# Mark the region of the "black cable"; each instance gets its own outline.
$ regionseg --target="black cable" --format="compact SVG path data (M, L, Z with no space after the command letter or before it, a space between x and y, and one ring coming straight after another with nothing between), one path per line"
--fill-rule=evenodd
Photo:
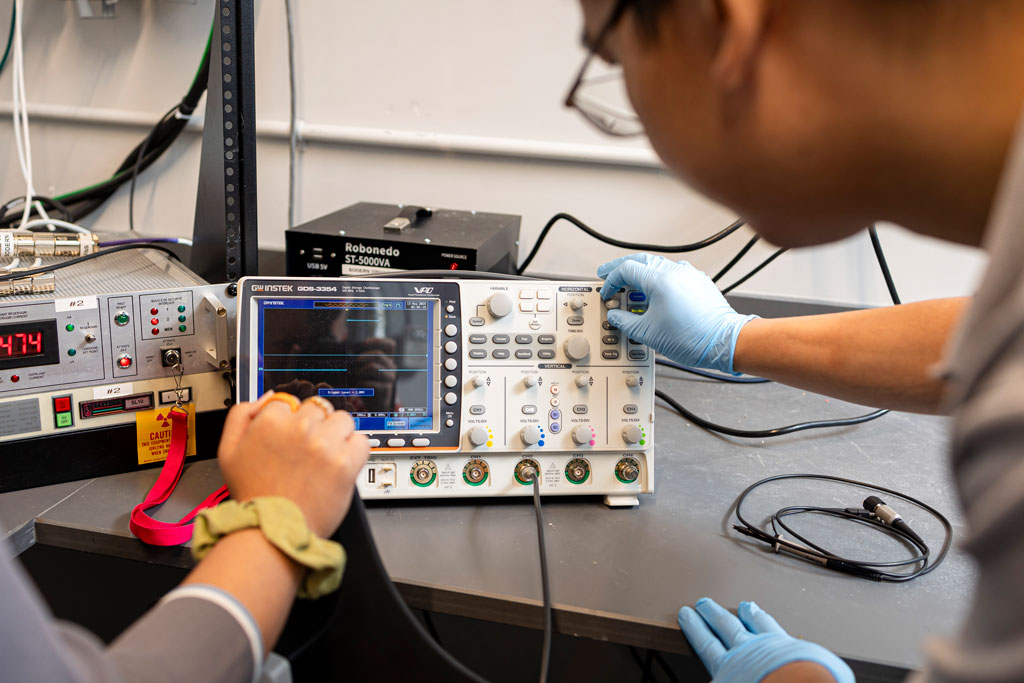
M167 119L177 113L181 104L179 103L166 112L157 124L153 128L139 147L139 151L136 157L132 172L130 184L128 213L129 221L129 233L135 233L134 216L134 199L137 180L140 171L140 167L146 152L147 148L152 140L154 134Z
M355 276L351 276L351 279L399 279L404 278L427 279L431 278L444 279L471 279L494 280L537 280L537 277L498 273L491 273L479 271L424 270L413 270L411 271L402 271L379 273Z
M147 249L164 252L180 262L180 259L176 253L169 249L157 244L142 243L138 244L120 245L103 249L96 252L57 263L23 271L0 275L0 282L20 279L44 273L55 271L118 252L139 249Z
M866 579L883 582L906 582L935 570L944 560L951 546L953 531L949 520L934 508L919 500L896 490L855 480L824 474L784 474L765 478L747 487L737 498L735 512L738 523L732 527L742 534L770 545L778 552L782 550L828 569L839 571ZM905 524L891 526L867 510L860 508L828 508L816 506L791 506L781 509L771 516L773 534L751 524L742 516L742 505L751 492L761 486L776 481L794 479L820 480L841 483L890 495L923 509L937 519L944 528L945 536L940 552L933 557L927 544ZM906 560L888 561L874 561L856 560L840 556L810 541L785 524L783 517L806 513L821 514L858 522L896 537L919 550L920 554ZM915 566L920 565L915 569L906 573L887 571L894 568ZM781 527L789 537L784 537L778 532ZM800 543L792 542L795 537Z
M712 277L712 282L716 283L736 265L753 247L760 240L760 236L755 235L717 274Z
M430 614L427 610L421 608L420 612L427 630L439 647L444 647L440 637L439 631L436 627Z
M723 295L728 294L740 286L760 272L777 258L789 250L783 247L775 252L752 270L731 285L721 290Z
M755 377L738 377L716 373L697 368L682 365L666 359L660 358L656 358L654 363L699 376L727 383L746 384L755 384L772 383L770 379Z
M628 651L641 672L641 676L640 683L647 683L654 680L651 674L651 662L645 663L644 659L640 654L638 649L633 646L627 646ZM651 653L648 650L648 655Z
M861 416L804 422L776 428L759 430L742 430L713 423L692 413L664 391L655 389L655 395L686 419L707 430L731 436L743 438L768 438L781 436L802 431L858 425L877 419L887 414L890 410L877 410Z
M35 195L33 195L32 200L33 206L30 211L30 217L32 213L38 214L34 203L39 202L45 209L55 210L60 212L60 216L54 217L67 221L72 222L73 218L70 209L63 203L53 198ZM24 202L25 197L21 196L8 201L0 207L0 222L13 207ZM35 230L46 230L45 226L41 226ZM20 221L20 214L15 217Z
M565 213L559 213L552 217L545 225L527 257L517 269L517 274L522 274L531 263L548 234L556 223L563 220L572 224L587 234L604 243L621 248L636 251L671 253L684 253L696 251L712 245L731 235L744 226L745 222L741 220L737 220L729 226L709 237L694 243L672 246L631 242L616 239L600 233L573 216Z
M894 304L900 305L901 301L899 296L892 276L887 263L877 232L876 226L872 225L868 230L873 249L875 253L878 264L881 270L891 298Z
M533 499L536 515L542 584L542 590L544 617L543 642L539 683L546 683L550 664L552 633L552 603L550 591L550 581L544 535L544 527L540 496L540 484L539 471L533 474Z
M671 669L662 655L659 651L653 650L655 660L662 668L669 679L670 683L679 683L679 679Z

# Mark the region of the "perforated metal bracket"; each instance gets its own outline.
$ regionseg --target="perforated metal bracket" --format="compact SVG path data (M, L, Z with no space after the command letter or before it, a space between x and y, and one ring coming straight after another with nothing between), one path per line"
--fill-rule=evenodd
M210 69L191 263L192 269L210 282L234 282L244 276L257 274L257 215L256 174L254 21L253 0L216 0L216 15L211 52Z

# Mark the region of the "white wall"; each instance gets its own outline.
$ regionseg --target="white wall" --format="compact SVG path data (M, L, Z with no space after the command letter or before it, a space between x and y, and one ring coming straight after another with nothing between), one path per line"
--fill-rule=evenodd
M573 161L409 149L397 146L307 143L301 155L298 220L310 219L362 199L522 214L523 257L549 215L564 210L619 238L658 243L689 242L712 233L733 220L729 211L705 201L650 164L644 146L605 139L559 104L581 58L579 13L574 0L476 0L340 2L336 0L295 0L299 48L299 115L310 128L373 138L383 131L418 133L427 145L485 146L540 150L543 157L590 159ZM201 55L211 16L213 0L120 0L116 20L80 20L69 0L26 0L25 32L28 97L31 104L82 107L78 123L37 116L31 130L38 192L57 194L106 178L145 131L137 125L112 125L119 118L154 121L186 91ZM743 292L854 303L884 304L888 298L864 234L839 244L788 253L742 288ZM969 293L975 286L985 259L975 251L945 246L888 226L881 234L901 293L908 300ZM146 234L186 236L192 231L200 135L190 131L139 181L136 220ZM287 60L283 0L257 1L257 101L261 129L278 130L288 121ZM277 135L259 139L259 217L261 246L282 248L287 199L287 143ZM539 271L590 275L599 263L620 253L565 226L557 227L533 265ZM0 167L0 188L5 199L23 192L8 116L2 117L0 151L9 161ZM127 195L122 191L87 223L108 230L126 230ZM691 257L697 266L714 271L744 243L748 232ZM10 109L10 66L0 77L0 108ZM754 265L772 249L760 244L743 264ZM0 0L0 21L5 35L11 0Z

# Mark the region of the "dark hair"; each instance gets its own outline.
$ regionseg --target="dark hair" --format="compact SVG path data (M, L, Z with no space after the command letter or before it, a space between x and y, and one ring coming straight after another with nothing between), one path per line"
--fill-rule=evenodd
M636 22L639 29L645 38L653 39L657 37L659 20L664 11L672 4L673 0L634 0L631 4L636 16Z

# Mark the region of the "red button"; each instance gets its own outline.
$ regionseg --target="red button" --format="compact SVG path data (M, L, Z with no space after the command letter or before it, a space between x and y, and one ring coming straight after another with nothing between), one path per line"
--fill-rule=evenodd
M158 323L160 322L158 318L152 318L151 320L151 324L155 326L160 324Z
M11 378L11 382L16 382L20 381L20 376L16 375L12 375Z
M160 332L159 328L154 327L152 330L152 334L154 335L158 335Z
M154 307L154 308L151 309L151 314L153 315L157 315L159 311L159 309Z
M59 397L54 399L54 411L57 413L67 412L71 410L71 401L70 397Z
M125 355L127 356L121 356L118 360L118 365L122 368L129 368L132 364L132 357Z

